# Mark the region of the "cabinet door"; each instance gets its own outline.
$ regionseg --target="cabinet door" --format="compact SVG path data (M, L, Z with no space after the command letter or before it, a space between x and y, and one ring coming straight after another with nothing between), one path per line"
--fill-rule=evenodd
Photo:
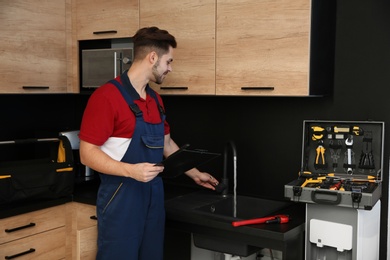
M109 1L105 0L75 0L76 23L77 37L78 40L111 38L132 37L138 29L139 13L138 0L113 0Z
M77 231L77 259L86 260L92 260L96 259L97 249L97 227L96 225L91 227L82 229Z
M67 32L66 13L69 7L66 0L41 1L37 0L15 0L11 1L0 1L0 31L1 35L0 48L0 93L18 93L67 92Z
M281 0L268 1L262 0L217 0L217 34L216 57L216 95L269 95L304 96L309 94L309 48L310 14L310 0L295 0L291 1Z
M97 226L96 213L96 206L79 203L74 203L76 212L77 214L77 230L80 230L94 226L96 227Z
M172 72L168 74L162 85L151 84L154 89L161 94L174 94L215 95L215 9L215 0L182 0L162 1L142 0L140 3L140 27L155 26L169 31L177 40L177 47L174 51L174 59Z
M72 228L68 232L68 241L67 258L72 259L83 259L81 260L95 259L97 252L97 227L96 210L96 206L81 203L73 202L68 205L67 209L71 224Z

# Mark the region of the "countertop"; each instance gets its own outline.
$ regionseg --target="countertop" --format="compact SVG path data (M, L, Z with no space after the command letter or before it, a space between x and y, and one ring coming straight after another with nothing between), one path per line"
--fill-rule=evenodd
M83 182L76 181L74 186L72 195L65 197L50 199L31 200L27 201L18 202L14 202L7 204L1 205L0 210L0 219L5 218L38 210L59 205L70 202L74 201L87 204L94 205L96 204L96 196L99 184L99 179L92 179L91 181Z
M189 223L198 224L215 228L217 227L227 231L232 231L240 233L250 234L259 236L263 235L269 238L277 238L284 239L288 236L290 231L300 227L305 218L304 212L305 205L301 203L290 203L286 201L286 208L285 206L271 215L279 214L290 215L290 222L283 224L257 224L248 226L234 227L232 226L231 222L238 219L233 218L229 218L222 219L217 216L214 217L210 214L193 214L194 210L198 213L198 208L210 203L210 201L218 202L220 198L212 192L204 191L194 192L167 200L165 205L168 218L177 221L184 221ZM280 203L280 201L267 200L270 204L274 203ZM262 234L258 234L260 229Z
M283 259L292 259L298 247L303 247L305 219L305 203L285 202L289 205L273 214L285 214L290 216L290 222L283 224L261 224L237 227L233 227L231 223L232 219L222 219L203 214L194 210L208 203L220 200L220 196L216 192L189 186L182 186L164 182L167 220L167 227L170 227L201 236L211 237L214 239L234 238L235 241L239 241L247 245L256 247L277 249L284 252L284 256L289 255L288 258L283 257ZM12 207L2 207L0 210L0 218L11 217L9 216L20 214L73 201L92 205L96 205L96 197L99 184L99 179L91 180L91 181L76 183L72 197L47 201L33 202L18 204L13 204ZM299 253L299 257L294 259L301 259L301 253Z
M66 197L62 198L48 200L30 201L28 201L28 202L16 203L1 205L0 208L0 219L11 217L17 215L23 214L34 211L67 203L72 201L72 197Z
M285 259L302 259L302 254L298 253L297 248L301 247L303 252L303 244L305 224L305 204L301 203L287 203L287 206L271 214L282 214L289 215L290 221L284 224L258 224L246 226L233 227L231 222L235 219L222 219L218 217L214 217L209 214L205 215L196 211L196 209L213 200L217 201L219 200L214 193L206 191L200 191L171 199L166 201L167 221L167 225L173 225L177 228L201 235L210 236L215 240L222 239L231 238L244 244L262 248L270 248L283 251ZM268 203L272 203L271 199Z
M49 207L60 205L69 202L78 202L91 205L96 205L97 192L100 182L99 178L93 178L87 181L76 180L73 190L73 194L70 196L61 198L36 201L32 200L25 202L14 202L10 204L6 204L0 205L0 219L10 217L16 215L27 213L33 211L43 209ZM173 185L169 183L164 183L166 191L165 194L165 199L168 200L175 197L191 192L198 190L198 189L191 187L181 186L177 186Z

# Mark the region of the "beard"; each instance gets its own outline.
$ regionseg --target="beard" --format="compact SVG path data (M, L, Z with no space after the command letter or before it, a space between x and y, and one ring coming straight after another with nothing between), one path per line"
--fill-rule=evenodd
M167 72L161 74L160 75L158 71L159 61L153 66L152 72L155 79L155 83L158 84L162 84L165 77L167 73Z

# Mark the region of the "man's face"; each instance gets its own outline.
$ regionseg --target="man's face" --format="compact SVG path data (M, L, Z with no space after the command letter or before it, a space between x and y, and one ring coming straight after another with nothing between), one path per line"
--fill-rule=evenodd
M157 62L154 64L152 73L153 73L154 78L154 82L158 84L162 84L163 81L168 73L172 71L172 67L171 64L173 61L173 49L171 46L168 53L163 55L162 56L158 58Z

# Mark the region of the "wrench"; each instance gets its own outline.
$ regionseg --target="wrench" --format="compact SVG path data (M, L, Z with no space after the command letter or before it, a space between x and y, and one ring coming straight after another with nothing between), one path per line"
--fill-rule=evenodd
M347 169L347 173L349 174L353 174L353 171L351 166L352 164L352 154L353 136L349 136L346 140L345 142L347 149L347 163L349 167Z
M329 144L330 149L331 157L333 160L333 171L336 171L338 166L338 159L340 158L340 154L342 145L342 141L340 140L337 141L337 145L335 145L333 144L333 140L331 140L330 139Z

